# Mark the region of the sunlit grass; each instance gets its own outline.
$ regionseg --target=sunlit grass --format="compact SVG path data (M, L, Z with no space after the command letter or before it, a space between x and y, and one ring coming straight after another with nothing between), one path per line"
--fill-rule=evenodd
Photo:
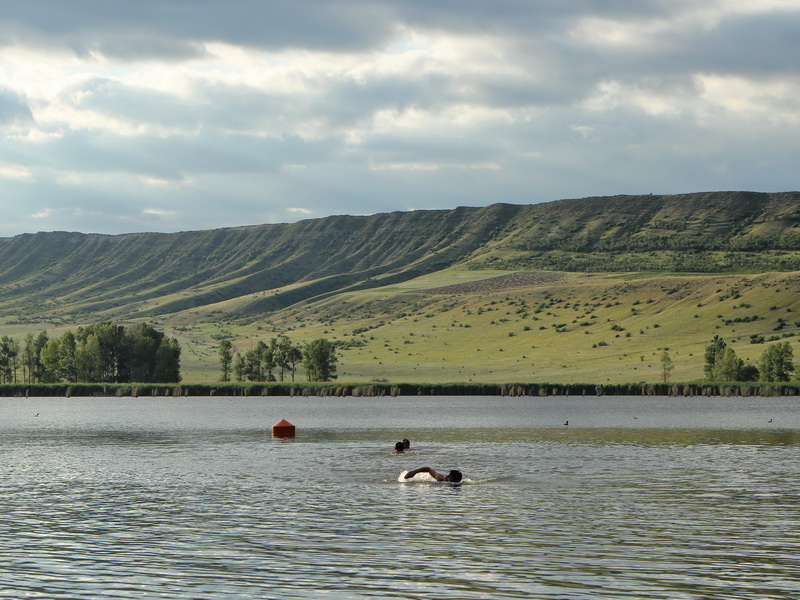
M339 374L342 381L473 382L513 382L522 381L619 383L662 380L661 354L666 348L675 364L671 381L701 380L704 349L714 335L722 335L744 359L755 363L766 345L749 343L751 334L790 340L800 331L800 299L797 276L789 274L718 276L621 277L571 275L556 284L447 295L423 294L420 290L486 279L500 273L453 272L414 280L404 285L357 292L264 317L247 324L198 323L183 334L188 344L194 344L186 356L187 376L214 380L216 344L208 341L209 336L223 334L232 338L239 349L247 349L260 340L284 333L298 342L322 336L352 347L342 350ZM743 323L725 322L758 314L760 320Z
M232 301L145 320L180 340L184 382L212 382L218 380L218 341L223 338L232 340L236 349L244 351L281 333L300 343L322 336L342 344L338 378L345 382L486 382L617 383L661 381L661 353L667 349L674 363L671 381L692 381L702 379L704 349L714 335L722 335L743 359L756 363L766 344L750 344L751 335L790 340L800 356L796 335L800 333L800 278L798 274L726 275L699 276L685 275L558 274L556 280L519 287L497 277L509 275L509 271L475 271L451 269L394 285L354 292L268 314L242 317L228 311L237 305ZM72 326L42 323L40 327L20 324L1 326L2 333L20 338L45 328L54 337ZM461 293L446 293L449 286L456 286ZM441 293L425 293L434 288Z

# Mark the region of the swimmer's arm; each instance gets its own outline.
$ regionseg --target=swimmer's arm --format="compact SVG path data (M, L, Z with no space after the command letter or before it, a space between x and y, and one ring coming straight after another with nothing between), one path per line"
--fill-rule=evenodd
M424 467L416 469L407 472L404 477L405 479L409 479L413 477L419 473L425 472L429 473L433 470L429 467Z
M409 479L413 477L419 473L428 473L438 481L443 481L444 477L431 468L429 467L422 467L417 469L407 472L404 477L405 479Z

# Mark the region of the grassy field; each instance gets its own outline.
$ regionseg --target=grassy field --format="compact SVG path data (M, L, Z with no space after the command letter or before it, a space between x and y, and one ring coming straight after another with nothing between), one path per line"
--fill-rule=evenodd
M703 351L714 335L721 335L743 359L755 364L769 342L788 339L799 352L796 335L800 332L800 273L729 275L576 274L572 273L448 270L398 285L341 295L244 322L198 309L154 323L179 339L183 347L183 369L185 381L207 382L217 380L217 339L230 338L238 350L246 350L259 341L283 333L298 342L321 337L342 343L339 378L343 382L488 382L618 383L662 381L661 353L667 349L675 365L670 381L697 381L703 377Z
M800 325L800 193L711 192L668 196L620 196L566 200L525 206L504 204L439 211L409 211L360 217L342 216L283 224L168 234L95 235L55 232L0 239L0 335L23 336L46 329L52 338L81 325L107 320L126 325L145 321L180 340L184 382L213 383L218 379L218 341L229 338L240 351L282 333L298 343L325 336L341 345L340 381L357 383L540 382L565 383L653 383L662 380L661 356L666 348L675 366L670 380L692 382L703 378L704 348L718 333L743 357L754 364L768 344L785 339L795 342Z

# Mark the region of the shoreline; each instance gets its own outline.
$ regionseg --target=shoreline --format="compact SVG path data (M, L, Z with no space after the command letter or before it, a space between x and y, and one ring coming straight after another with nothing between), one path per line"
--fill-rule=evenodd
M435 384L403 383L393 384L301 383L232 383L204 384L181 383L167 384L82 384L0 384L0 398L55 397L171 397L248 396L276 397L315 396L321 397L342 396L357 397L448 396L518 396L541 397L564 396L649 396L688 397L734 396L751 397L800 396L800 381L775 383L681 383L581 384L525 383L493 384L455 383Z

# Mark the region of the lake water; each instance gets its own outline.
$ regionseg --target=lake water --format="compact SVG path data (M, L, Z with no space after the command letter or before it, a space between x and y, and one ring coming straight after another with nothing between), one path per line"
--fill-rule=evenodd
M541 598L566 599L800 599L800 398L586 398L404 397L398 398L144 398L0 399L0 598L95 599L259 599L380 598L459 599ZM461 485L397 482L401 471L421 466L462 470L467 480ZM283 417L297 426L293 440L272 439L269 427ZM405 455L389 455L396 440L409 437L413 449Z

